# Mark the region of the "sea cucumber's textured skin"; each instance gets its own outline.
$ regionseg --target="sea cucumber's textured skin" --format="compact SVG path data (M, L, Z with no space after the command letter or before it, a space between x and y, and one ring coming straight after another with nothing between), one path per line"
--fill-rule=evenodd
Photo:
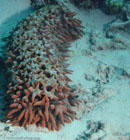
M19 23L10 36L10 40L7 46L8 57L7 62L10 79L9 84L9 88L7 92L8 97L9 101L9 112L7 116L10 121L13 125L20 126L26 126L30 124L35 124L39 127L46 127L50 130L59 130L62 124L66 123L70 123L75 117L75 112L71 108L71 106L74 106L80 102L75 94L70 90L68 83L71 81L66 75L71 73L72 71L67 69L68 65L66 62L69 52L70 42L79 38L84 32L79 28L82 28L80 20L74 18L75 14L66 9L65 10L61 7L52 8L50 9L41 9L37 11Z

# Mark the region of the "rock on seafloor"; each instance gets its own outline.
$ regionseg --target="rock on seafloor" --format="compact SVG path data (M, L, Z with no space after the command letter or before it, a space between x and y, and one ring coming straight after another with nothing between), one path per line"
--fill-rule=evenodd
M50 0L29 0L31 1L31 5L36 8L40 8L48 4L57 4L57 0L52 0L54 1Z

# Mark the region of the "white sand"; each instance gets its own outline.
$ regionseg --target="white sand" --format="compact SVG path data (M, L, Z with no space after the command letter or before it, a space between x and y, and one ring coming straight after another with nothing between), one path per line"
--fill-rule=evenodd
M112 50L94 51L90 50L90 46L89 35L91 31L96 32L103 34L103 25L116 18L113 16L108 16L103 13L97 9L89 11L79 10L73 6L69 4L70 10L77 12L77 17L82 20L85 27L84 31L87 32L85 36L72 44L72 49L71 56L69 60L70 65L70 69L74 70L73 74L69 76L73 82L72 84L78 85L82 89L87 91L87 93L92 92L92 88L96 90L95 86L97 85L96 80L91 79L97 79L101 82L98 88L102 91L101 96L95 100L102 100L97 103L93 109L90 109L90 112L83 114L81 118L72 122L71 124L68 124L58 132L49 132L45 129L38 130L31 127L26 130L24 128L14 127L10 127L10 131L5 131L6 124L0 123L0 140L13 140L18 139L23 140L27 139L38 140L75 140L77 135L81 134L86 130L87 122L88 120L99 121L105 123L105 136L102 140L117 140L122 139L127 140L130 133L130 77L121 75L122 70L130 72L130 62L129 64L130 56L130 50ZM3 25L7 19L16 14L29 8L29 0L3 0L5 1L0 0L0 26L4 26ZM96 140L99 138L95 132L90 140ZM108 76L109 82L106 82L106 78L105 75L107 71L107 68L109 68ZM85 79L85 74L91 77L89 81ZM8 30L11 30L11 27L15 25L18 20L12 22L13 24ZM0 35L5 32L8 29L3 29L5 30L0 31ZM101 37L103 44L106 38ZM79 96L88 96L82 94ZM24 15L21 12L20 15ZM103 84L104 81L107 84ZM86 107L80 108L82 109ZM91 103L94 104L94 102Z

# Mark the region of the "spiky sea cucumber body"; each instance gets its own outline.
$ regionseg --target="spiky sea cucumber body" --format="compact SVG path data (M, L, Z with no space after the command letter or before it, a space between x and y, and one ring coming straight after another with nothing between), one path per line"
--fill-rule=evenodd
M74 18L75 14L71 12L67 9L63 9L60 5L59 7L48 9L41 9L32 14L19 23L12 33L8 47L7 51L8 53L8 60L7 64L9 68L9 75L11 76L7 93L10 98L9 106L10 110L7 116L10 120L13 125L24 126L31 124L35 124L39 127L46 127L50 130L59 130L61 125L64 125L64 123L70 123L75 117L75 112L70 107L79 103L79 100L76 100L76 97L69 87L68 83L71 81L66 75L69 74L73 71L67 69L68 65L66 61L69 56L68 54L71 40L72 41L79 38L84 32L79 28L82 28L80 20Z

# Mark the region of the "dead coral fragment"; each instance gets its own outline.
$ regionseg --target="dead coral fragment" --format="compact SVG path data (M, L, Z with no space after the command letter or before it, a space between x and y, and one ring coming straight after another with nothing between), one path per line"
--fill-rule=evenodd
M68 65L66 61L69 56L69 52L70 42L77 39L85 33L79 28L82 28L80 20L73 18L75 14L71 12L67 9L63 9L62 7L57 7L55 8L47 9L45 15L43 9L38 10L33 14L29 16L23 21L19 23L12 33L11 40L12 40L7 49L8 53L7 65L11 71L11 79L9 83L9 88L7 93L10 98L10 102L9 107L10 110L7 116L10 120L13 125L21 126L25 126L31 124L35 124L39 127L46 127L50 130L59 130L64 123L69 123L75 119L75 112L71 108L71 106L74 106L80 103L80 102L72 91L69 87L68 83L72 80L66 75L69 74L73 71L67 69Z

